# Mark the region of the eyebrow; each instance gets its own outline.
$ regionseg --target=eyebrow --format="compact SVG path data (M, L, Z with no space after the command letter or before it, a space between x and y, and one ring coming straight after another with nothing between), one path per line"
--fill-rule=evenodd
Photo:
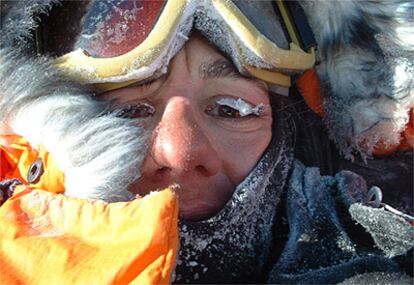
M268 88L266 86L263 82L246 76L241 74L236 68L233 63L226 59L219 59L212 62L203 62L199 68L199 72L200 78L204 79L225 78L230 78L247 80L255 84L256 86L265 91L268 92Z
M224 77L230 77L237 76L238 72L232 63L225 59L219 59L212 62L204 62L200 65L199 70L200 78L204 79L208 79Z

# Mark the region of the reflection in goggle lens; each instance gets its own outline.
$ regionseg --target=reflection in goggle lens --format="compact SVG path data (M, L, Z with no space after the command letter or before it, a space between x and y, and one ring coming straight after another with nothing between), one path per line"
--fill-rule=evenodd
M118 56L126 53L132 50L143 42L151 31L164 5L165 0L99 0L92 3L88 12L83 21L83 26L81 34L76 44L76 48L80 48L87 54L93 57L101 58Z

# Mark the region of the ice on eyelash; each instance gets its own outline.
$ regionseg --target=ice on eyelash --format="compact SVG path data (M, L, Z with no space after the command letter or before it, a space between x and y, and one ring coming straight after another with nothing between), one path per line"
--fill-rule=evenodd
M264 112L265 108L265 104L261 103L253 107L253 106L243 100L239 98L237 99L223 98L219 100L216 103L222 106L227 106L235 109L239 112L242 117L250 115L255 115L259 116L260 115Z

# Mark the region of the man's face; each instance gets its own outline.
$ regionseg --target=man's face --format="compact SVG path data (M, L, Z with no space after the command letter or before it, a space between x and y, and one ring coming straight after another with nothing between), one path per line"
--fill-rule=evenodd
M271 140L272 116L266 84L262 82L242 77L230 62L218 52L201 36L195 33L170 63L168 73L153 81L104 93L105 98L114 100L115 108L122 109L123 116L134 118L138 117L143 118L146 127L153 129L149 150L141 169L142 178L130 189L133 193L144 195L152 191L177 183L179 187L180 218L194 221L208 218L219 212L230 198L236 187L254 167Z

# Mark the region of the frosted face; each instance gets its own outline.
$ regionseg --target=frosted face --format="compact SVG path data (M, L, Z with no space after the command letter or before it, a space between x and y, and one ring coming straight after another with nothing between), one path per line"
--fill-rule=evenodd
M230 62L218 52L204 38L194 33L182 50L174 58L170 64L167 74L147 82L108 92L102 96L114 101L114 109L119 110L119 115L128 118L143 118L146 127L153 130L149 150L141 170L142 178L129 190L143 196L151 191L164 188L172 184L179 184L180 218L193 221L206 219L217 214L231 197L236 187L252 170L264 152L271 139L272 114L266 85L262 82L241 76Z

